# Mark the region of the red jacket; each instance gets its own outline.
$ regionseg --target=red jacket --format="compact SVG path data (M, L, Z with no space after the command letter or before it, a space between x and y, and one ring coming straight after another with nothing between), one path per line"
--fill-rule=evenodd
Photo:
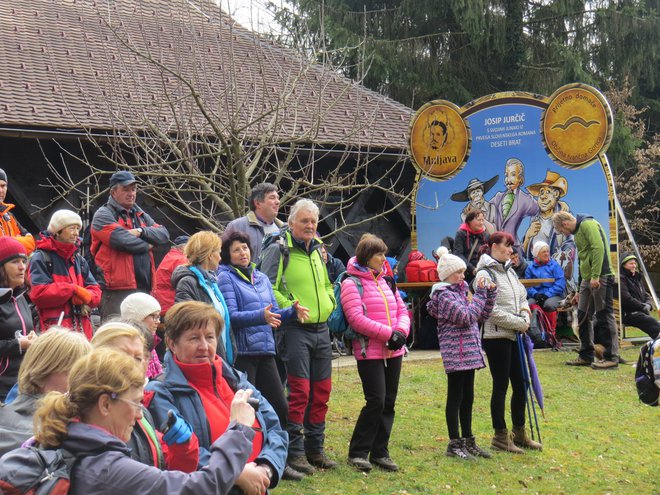
M153 245L163 245L169 243L169 234L166 228L158 224L138 206L134 206L129 210L125 210L111 196L107 204L99 208L93 217L91 229L92 240L91 251L98 269L99 284L104 288L112 290L124 290L137 289L146 293L151 293L155 272L152 250ZM127 232L134 228L142 228L143 232L137 237Z
M28 277L31 284L30 297L38 310L42 330L46 330L57 322L62 312L64 311L63 326L84 332L89 340L93 334L91 322L88 315L81 314L82 307L73 305L72 300L76 286L84 287L92 296L91 301L86 305L92 308L99 305L101 297L101 289L91 273L85 259L76 253L78 249L80 241L75 244L68 244L57 241L47 232L42 232L41 237L37 242L37 249L30 259L28 270Z
M35 248L35 241L32 235L18 223L14 215L10 211L16 206L13 204L0 202L0 236L12 236L21 243L26 249L28 257L34 250Z
M171 281L172 273L178 266L187 264L188 261L184 253L175 246L165 256L156 270L154 287L152 295L159 303L161 307L161 315L164 315L167 311L175 302L175 291Z

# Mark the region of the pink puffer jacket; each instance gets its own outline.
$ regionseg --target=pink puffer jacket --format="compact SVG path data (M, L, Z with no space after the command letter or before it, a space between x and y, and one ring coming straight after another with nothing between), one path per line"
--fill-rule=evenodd
M373 270L358 266L354 257L349 260L347 271L351 276L357 277L362 281L363 293L361 299L356 284L349 278L343 280L341 288L341 301L345 316L350 326L357 332L368 338L366 348L366 358L361 357L360 343L356 338L353 342L353 353L356 359L380 359L396 357L404 354L405 349L391 351L385 346L394 330L399 330L407 336L410 328L410 320L407 308L398 292L393 294L387 282L383 277L384 273L375 274ZM364 315L363 303L367 311Z

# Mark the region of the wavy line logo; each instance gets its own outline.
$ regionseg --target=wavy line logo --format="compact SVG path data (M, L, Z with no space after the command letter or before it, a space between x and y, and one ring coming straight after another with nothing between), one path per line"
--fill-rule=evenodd
M544 144L548 153L556 162L569 167L579 167L586 166L594 162L598 155L606 150L611 140L612 132L612 113L608 103L601 93L594 88L580 83L574 83L558 89L548 100L548 106L543 114L541 124Z
M563 123L558 123L552 126L552 129L558 129L565 130L569 128L572 124L578 124L586 128L591 127L589 126L600 124L600 122L596 120L585 121L582 117L578 116L573 116Z

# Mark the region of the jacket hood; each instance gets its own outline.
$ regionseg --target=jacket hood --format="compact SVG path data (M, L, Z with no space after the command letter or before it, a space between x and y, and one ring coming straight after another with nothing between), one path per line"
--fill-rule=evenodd
M588 215L584 214L577 214L575 218L576 218L576 232L579 228L581 223L584 221L593 219L593 216Z
M186 277L191 277L197 280L196 276L190 269L189 265L181 265L174 269L171 279L172 285L176 286L179 281ZM215 278L211 272L202 269L198 267L206 279L213 281L215 281Z
M68 425L68 435L61 446L66 449L74 453L99 454L108 451L117 451L130 456L130 448L122 441L105 430L99 427L90 424L78 422L73 422Z
M349 275L361 278L372 280L372 273L376 278L384 276L385 271L385 265L379 274L376 275L373 270L362 266L357 263L356 257L352 257L349 261L347 267L347 271Z
M447 282L441 281L442 282L435 283L432 287L431 294L437 291L448 290L452 290L458 292L467 291L467 284L464 280L459 284L451 284Z
M503 272L511 267L511 261L507 261L505 265L495 259L485 252L480 258L477 265L477 269L485 267L492 268Z
M40 232L40 237L36 242L36 249L55 252L56 254L65 259L71 259L81 244L81 239L79 238L72 244L64 243L56 240L50 232L46 231Z

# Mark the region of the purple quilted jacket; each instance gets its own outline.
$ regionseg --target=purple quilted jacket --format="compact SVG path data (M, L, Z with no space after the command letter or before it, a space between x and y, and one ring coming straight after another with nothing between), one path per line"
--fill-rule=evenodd
M496 294L496 290L478 289L470 303L467 296L467 284L463 282L459 284L450 284L439 283L434 286L431 298L427 305L428 312L437 319L439 345L446 373L484 368L485 364L483 352L481 347L480 326L489 316L493 308Z

